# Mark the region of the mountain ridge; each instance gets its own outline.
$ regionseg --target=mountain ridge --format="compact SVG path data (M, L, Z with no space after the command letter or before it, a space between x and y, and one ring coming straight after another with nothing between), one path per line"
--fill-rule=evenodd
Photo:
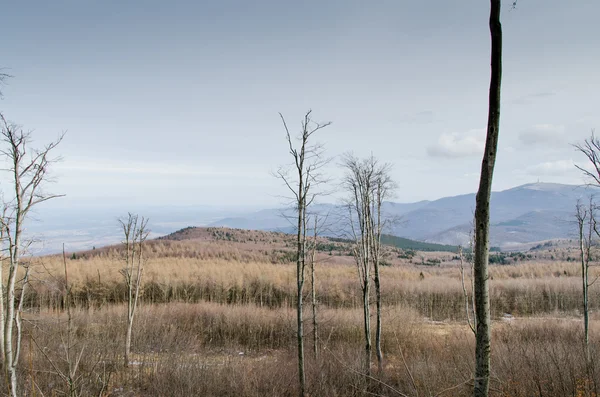
M600 192L596 187L537 182L522 185L492 193L491 204L491 234L490 241L492 245L501 247L547 240L573 237L573 228L569 221L578 200ZM434 200L424 200L412 203L385 202L382 209L386 217L400 219L387 233L396 236L430 243L452 245L464 245L468 243L469 236L475 204L475 192L460 195L444 197ZM238 228L289 232L293 227L286 218L294 212L288 209L267 209L232 218L224 218L209 225ZM338 217L331 229L344 232L342 218ZM328 211L340 211L341 205L321 204Z

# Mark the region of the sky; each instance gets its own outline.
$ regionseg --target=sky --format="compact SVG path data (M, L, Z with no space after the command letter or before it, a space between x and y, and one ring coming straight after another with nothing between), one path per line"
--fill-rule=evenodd
M359 157L372 155L393 165L392 176L399 186L394 201L408 202L476 192L485 136L490 61L489 2L480 0L373 0L316 0L294 1L274 0L168 1L59 0L3 3L0 30L0 67L13 76L2 89L1 113L31 132L37 145L42 145L67 132L56 152L63 160L54 166L52 192L66 194L62 205L103 206L111 203L183 206L267 207L279 204L286 193L283 183L272 176L272 172L291 161L279 112L283 114L293 134L298 132L303 114L311 108L314 120L333 123L315 136L333 159L327 170L333 184L341 175L339 156L350 151ZM597 0L522 0L511 10L512 1L503 1L504 48L500 142L493 190L500 190L535 181L581 184L585 181L573 164L585 162L571 145L589 137L592 128L600 128L599 16L600 4Z

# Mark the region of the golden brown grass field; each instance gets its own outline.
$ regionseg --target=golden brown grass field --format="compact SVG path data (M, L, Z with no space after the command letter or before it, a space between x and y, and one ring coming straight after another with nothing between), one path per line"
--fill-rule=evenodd
M25 330L23 338L21 389L28 396L64 396L70 387L60 374L68 371L67 355L81 358L74 377L78 396L289 396L297 395L295 336L295 270L292 237L283 234L222 229L186 229L171 236L147 242L142 296L134 324L132 350L135 358L126 369L122 363L125 327L125 288L120 270L123 266L118 246L67 254L67 268L71 295L66 296L62 255L29 259L33 282L26 296ZM470 396L474 351L474 337L466 322L465 306L456 253L417 253L412 259L403 257L403 251L390 247L386 251L386 265L382 270L384 372L368 383L360 373L363 346L360 291L356 271L347 243L322 240L318 256L317 283L320 356L312 356L312 341L306 347L309 395L316 396ZM600 317L594 313L600 302L600 291L595 285L590 290L592 364L586 367L580 315L581 287L580 271L572 249L549 247L507 265L491 266L491 302L494 321L492 354L493 396L597 396L600 385L599 342ZM64 308L67 298L72 305L74 330L68 339ZM308 309L306 315L307 341L310 337L312 320ZM421 265L428 259L440 259L440 266Z

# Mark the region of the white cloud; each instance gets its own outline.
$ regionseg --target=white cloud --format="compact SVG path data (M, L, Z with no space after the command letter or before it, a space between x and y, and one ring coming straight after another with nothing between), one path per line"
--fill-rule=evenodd
M485 146L485 131L480 129L475 130L471 130L465 133L443 133L435 144L431 145L427 148L428 155L435 157L457 158L477 155L481 155L483 153Z
M560 146L564 146L566 143L565 127L561 125L545 124L537 124L519 134L519 140L526 145L539 145Z

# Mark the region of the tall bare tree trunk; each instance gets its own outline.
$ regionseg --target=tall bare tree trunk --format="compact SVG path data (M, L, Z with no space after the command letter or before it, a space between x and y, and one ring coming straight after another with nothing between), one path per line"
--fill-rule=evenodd
M311 120L311 110L305 114L302 124L302 131L299 137L300 146L297 150L293 144L290 132L283 116L280 114L286 133L290 153L294 160L294 167L297 173L298 180L292 183L286 172L280 168L276 176L283 180L288 188L293 194L297 214L296 269L297 295L296 305L297 313L297 341L299 392L300 397L306 397L306 385L304 352L303 291L304 293L306 254L306 224L307 209L319 193L313 193L311 189L325 182L318 171L329 161L323 158L323 146L319 144L309 145L310 137L319 130L326 127L332 123L317 123Z
M479 188L476 198L475 223L476 233L475 242L474 272L476 316L477 328L476 339L474 397L487 397L489 393L491 343L491 326L488 275L489 247L490 205L492 182L499 136L502 52L502 30L500 20L501 0L490 0L491 6L489 24L491 39L491 71L487 133L486 145L482 163Z
M129 213L127 219L118 219L124 234L125 262L125 266L121 271L124 277L127 290L127 326L125 338L124 364L125 368L129 366L131 349L131 342L133 323L139 297L143 271L143 249L144 243L149 233L147 229L148 219L137 215Z
M134 218L137 225L137 220L133 214L129 213L128 216L127 221L120 220L121 225L123 228L125 240L125 267L122 272L125 278L127 290L127 325L124 355L124 367L128 368L130 360L132 325L131 319L132 307L132 265L134 254L134 242L133 240L135 235Z
M365 372L368 378L371 376L372 340L371 333L370 304L370 294L371 296L370 285L371 250L370 231L370 199L369 194L370 186L367 185L363 194L363 231L364 259L365 265L364 269L363 292L363 306L364 322L365 344Z
M304 230L305 211L304 200L299 200L298 205L298 220L297 243L296 277L297 283L297 346L298 358L299 390L299 396L304 397L306 394L306 381L304 367L304 347L303 298L304 274ZM300 174L299 192L303 192L303 176L301 171Z
M591 362L591 357L589 347L589 309L588 292L591 285L589 282L589 269L591 257L591 250L594 245L593 236L597 231L595 215L595 205L593 201L593 197L589 198L589 207L586 207L578 201L576 208L576 216L578 227L578 231L582 278L582 300L584 323L584 343L586 354L586 362L588 369Z
M583 232L583 226L581 223L579 230L580 236L580 247L581 255L582 277L583 310L584 320L584 340L586 352L586 358L588 364L590 360L589 339L589 320L588 297L588 271L589 267L587 262L588 260L585 256L585 252Z
M365 346L365 371L368 377L371 375L371 363L372 349L371 336L370 313L370 283L366 282L363 288L363 310L364 324Z
M381 213L381 209L385 193L386 185L390 183L385 172L381 172L377 177L373 201L374 206L373 211L376 215L376 220L373 225L372 230L372 243L374 271L374 279L376 303L376 353L378 364L378 371L381 376L383 370L383 355L381 346L382 332L382 312L381 289L380 278L381 242L382 229L383 227Z
M317 215L314 216L313 245L311 251L310 261L311 281L311 294L312 314L313 336L313 352L315 360L318 360L319 356L318 331L317 304L316 286L315 283L316 279L315 275L316 257L317 248L318 240L318 230L319 224Z
M0 360L3 366L5 362L5 342L4 333L6 320L5 315L5 309L4 286L4 276L3 272L4 262L7 258L2 255L0 259ZM4 225L0 225L0 244L4 245L7 239L6 232ZM2 215L2 219L6 219L6 209Z
M62 136L56 141L49 144L42 150L33 150L29 147L30 133L24 133L20 127L7 121L0 112L0 139L6 146L0 152L7 160L11 174L11 186L14 190L14 196L3 203L3 212L0 222L2 229L4 249L7 253L8 258L8 269L7 280L2 289L7 296L3 303L2 315L3 353L3 367L5 378L7 382L9 395L17 397L17 372L20 353L22 334L22 311L29 270L27 266L24 279L18 280L21 254L22 238L23 224L29 211L37 204L59 196L43 194L40 190L47 179L47 173L53 160L48 158L49 154L62 140ZM19 300L16 295L17 284L21 286ZM4 279L0 277L0 282L4 283Z
M376 308L376 340L375 344L376 349L376 353L378 364L378 370L381 374L383 370L383 355L381 346L382 332L382 312L381 291L379 269L379 262L378 260L374 262L374 284L375 288Z
M9 241L9 250L10 260L7 290L6 313L6 319L4 332L5 352L5 358L4 365L8 380L9 394L14 397L18 397L17 390L17 367L19 356L20 345L18 342L13 350L14 343L13 340L14 326L17 324L19 312L15 313L15 295L16 283L20 261L20 252L19 248L21 243L23 199L22 189L20 177L20 157L16 155L13 164L15 196L16 205L14 231L14 235ZM16 336L20 339L19 331Z
M371 286L371 266L373 266L376 304L376 314L375 347L379 374L383 371L383 356L381 344L382 336L382 301L380 277L380 267L382 254L381 247L381 237L384 224L382 217L382 205L384 200L395 186L389 175L390 164L379 164L373 156L364 160L359 160L352 155L346 155L344 162L347 174L344 180L344 185L351 195L348 205L349 213L349 223L354 241L354 255L357 267L362 295L365 347L365 372L368 380L371 375L371 365L372 347L370 310Z
M17 377L22 335L22 312L28 273L27 267L24 279L18 280L19 274L22 239L23 224L29 211L37 204L59 196L43 194L40 190L47 178L46 174L52 161L48 159L49 153L62 141L62 136L55 142L48 145L43 149L37 151L29 149L30 133L24 133L18 126L8 123L4 116L0 113L0 138L7 147L0 151L2 155L6 157L10 165L11 177L11 185L14 190L14 197L4 203L4 209L0 222L3 229L8 257L8 272L6 284L2 288L6 296L3 309L3 335L4 353L3 368L8 387L9 395L16 397L18 384ZM17 285L21 285L20 300L16 295Z

